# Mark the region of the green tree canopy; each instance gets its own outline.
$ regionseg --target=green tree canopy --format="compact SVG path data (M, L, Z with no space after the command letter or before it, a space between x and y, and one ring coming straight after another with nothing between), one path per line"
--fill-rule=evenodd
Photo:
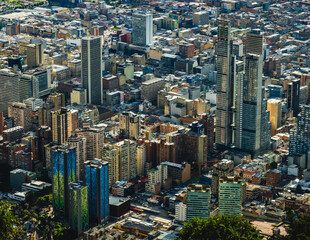
M287 216L289 223L286 229L288 234L288 235L281 239L290 240L310 240L310 215L308 214L296 216L293 211L289 210Z
M14 216L12 209L14 206L8 202L0 201L0 240L10 240L17 239L21 237L22 233L21 229L17 228L21 225L20 224L16 216Z
M273 163L272 161L269 165L269 169L277 169L277 163L273 161Z
M184 228L181 230L180 235L177 239L180 240L199 240L197 239L206 240L259 240L263 239L258 230L247 220L243 217L235 215L229 216L223 215L225 216L217 216L207 219L194 218L190 220L184 224Z

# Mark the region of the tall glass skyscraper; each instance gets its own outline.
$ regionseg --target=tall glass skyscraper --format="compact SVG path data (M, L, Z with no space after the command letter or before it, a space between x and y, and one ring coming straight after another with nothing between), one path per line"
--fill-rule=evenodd
M53 204L56 209L63 210L65 211L65 216L68 217L69 199L69 193L68 188L70 183L76 181L76 152L74 148L70 150L66 145L62 145L52 151L53 176Z
M230 24L228 20L218 19L218 39L216 51L217 52L216 69L217 69L216 80L217 99L216 108L216 144L219 146L223 146L230 147L232 143L232 134L233 114L234 96L233 98L234 89L234 85L232 77L232 49L233 51L231 36L231 29Z
M86 37L81 39L81 65L82 63L81 72L81 76L82 84L83 88L87 89L87 100L89 104L99 105L103 103L103 93L102 70L102 37Z
M95 159L90 161L85 162L85 177L86 183L88 187L88 200L90 220L92 222L99 224L103 222L108 219L109 215L109 177L108 162L99 159Z
M133 44L141 46L147 46L152 44L153 42L153 15L151 14L133 14L132 21L132 29L133 27L132 40Z

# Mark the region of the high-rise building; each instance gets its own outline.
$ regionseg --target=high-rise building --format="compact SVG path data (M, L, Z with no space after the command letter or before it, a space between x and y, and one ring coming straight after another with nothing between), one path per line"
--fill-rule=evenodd
M108 162L103 161L99 159L95 159L90 161L85 162L85 177L86 183L88 187L88 197L89 211L90 221L99 224L108 219L109 215L109 177Z
M71 136L72 132L76 130L78 127L78 111L76 110L70 110L66 108L61 108L61 110L53 111L51 115L51 120L53 141L58 144L64 144L69 137Z
M81 75L82 85L87 91L87 100L89 104L99 105L103 103L103 93L102 70L102 37L86 37L81 39L81 56L82 64Z
M292 113L293 117L297 117L297 116L299 112L299 107L300 89L300 80L293 80L292 82L288 84L287 89L287 105L288 109L292 110L293 114Z
M161 165L161 164L149 170L148 170L147 174L148 178L148 182L146 184L146 191L151 193L156 194L160 193L161 189L163 189L165 186L166 182L168 178L168 166L166 165Z
M254 30L247 34L248 47L245 61L245 75L243 83L242 124L241 149L250 153L256 155L264 151L269 150L269 146L268 142L270 142L271 126L269 122L269 113L267 110L267 102L263 93L262 79L263 57L261 50L262 50L263 39L261 31Z
M19 81L20 86L19 90L21 91L19 93L20 97L20 101L22 101L26 99L31 97L38 98L39 96L39 86L38 79L33 77L33 76L25 74L22 74L20 78L20 83Z
M233 46L232 48L231 29L230 24L228 20L218 19L218 39L216 51L217 51L216 70L217 68L216 81L217 98L216 113L216 144L219 146L224 146L229 147L232 143L232 139L233 109L232 111L233 103L233 93L234 89L231 71L232 65L232 54Z
M124 112L120 114L119 115L119 123L120 135L125 138L128 138L139 139L140 133L140 123L141 119L139 115L131 112Z
M291 156L298 155L307 154L310 150L310 134L309 130L310 126L310 105L309 105L302 107L301 112L298 114L297 119L297 123L296 128L290 130L289 147L289 153ZM309 162L310 161L308 157L308 164Z
M44 50L43 45L42 43L39 43L35 44L30 44L26 46L27 58L27 62L28 68L31 68L36 67L42 64L43 64L44 58Z
M118 149L114 148L113 144L105 144L102 151L102 160L107 161L109 164L109 187L110 187L120 180L119 178L120 176L120 168L119 163L120 165L119 157L119 153Z
M72 229L76 232L78 236L84 232L88 226L89 221L88 202L88 187L82 184L84 183L81 182L73 182L69 184L69 223Z
M271 130L271 136L274 136L276 133L277 127L278 129L281 125L282 117L282 101L278 99L269 99L267 103L267 110L268 110L270 114Z
M70 8L74 8L80 6L78 5L84 2L81 0L73 0L75 1L69 0L48 0L50 6L56 5L54 6L60 6Z
M188 220L194 217L203 218L209 218L210 212L210 205L211 191L210 186L198 184L190 184L192 185L188 185L186 194L187 198L187 220Z
M203 25L209 24L209 16L208 12L204 11L200 11L202 12L197 12L193 13L193 21L192 21L194 26Z
M31 114L31 109L26 106L26 104L18 102L14 102L10 104L8 108L8 116L12 118L13 118L14 124L14 126L21 126L23 127L25 132L29 131L31 129L31 125L32 127L30 112Z
M85 127L85 128L77 130L75 135L80 136L86 138L86 160L91 160L95 158L102 158L102 150L104 143L104 128L98 127Z
M132 179L136 177L137 172L136 157L137 145L135 141L130 140L126 139L126 140L119 142L115 143L114 146L118 151L119 161L119 180L123 181L127 181Z
M68 138L67 143L70 148L75 148L76 150L76 179L79 180L84 180L85 176L84 165L85 160L86 162L86 138L82 137L79 137L75 135L73 137L73 135Z
M18 74L11 71L7 69L2 69L0 72L0 111L2 111L6 116L8 112L8 105L13 102L18 102L19 100L19 78Z
M152 44L153 42L153 15L151 14L136 14L138 13L132 15L132 30L133 28L132 37L132 43L136 45L143 46L147 46Z
M43 106L44 102L43 99L39 98L28 98L24 100L23 99L23 103L26 104L27 107L33 111L35 111L39 108Z
M63 107L65 107L65 98L64 94L56 92L51 94L50 94L47 99L46 102L48 103L52 103L52 105L54 109L54 110L58 110Z
M145 176L145 171L146 155L146 146L143 144L137 146L137 176L141 176L139 177Z
M75 90L74 88L70 94L71 104L75 104L74 103L78 104L83 105L87 104L87 90L83 88L75 88Z
M183 222L187 220L187 205L182 202L178 202L177 204L176 202L175 209L175 218L177 221L181 221Z
M241 214L242 192L242 185L243 183L241 178L235 177L221 177L219 181L219 214L222 215L239 215Z
M234 162L230 160L224 159L218 163L214 164L213 168L212 181L212 194L216 197L218 197L219 187L219 180L221 177L232 176L234 173Z
M53 149L52 154L53 176L53 206L57 209L64 210L66 219L68 217L69 209L69 183L76 181L76 153L75 149L70 149L66 146L63 145Z

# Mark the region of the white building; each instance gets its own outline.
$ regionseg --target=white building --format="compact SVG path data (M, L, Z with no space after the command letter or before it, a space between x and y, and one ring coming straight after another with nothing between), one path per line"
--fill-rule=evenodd
M181 202L177 203L176 202L175 209L175 220L180 221L186 221L187 219L187 205Z

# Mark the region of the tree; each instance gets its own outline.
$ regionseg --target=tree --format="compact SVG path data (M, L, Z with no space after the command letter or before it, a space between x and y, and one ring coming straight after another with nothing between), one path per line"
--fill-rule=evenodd
M286 229L288 235L284 237L284 239L291 240L310 240L310 215L306 214L297 216L293 214L295 213L291 211L289 211L288 215L288 219L289 223Z
M0 240L9 240L18 239L22 234L22 230L18 228L20 224L17 218L13 213L12 208L15 206L7 202L1 201L0 204Z
M269 169L276 169L277 167L277 163L273 161L273 163L272 161L269 165Z
M183 228L180 233L178 240L194 240L198 239L209 240L221 239L230 240L259 240L263 239L258 230L248 221L243 217L236 215L231 216L226 215L222 216L217 216L207 219L194 218L185 223Z
M299 194L303 194L304 191L303 190L300 184L298 184L296 188L296 193Z

